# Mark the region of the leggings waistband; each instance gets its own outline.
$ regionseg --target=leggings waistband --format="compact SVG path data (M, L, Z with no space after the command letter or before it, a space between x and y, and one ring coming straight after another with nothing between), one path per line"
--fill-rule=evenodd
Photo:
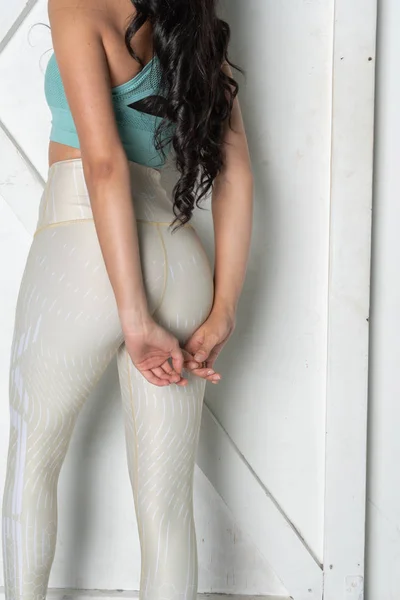
M92 220L93 218L89 194L84 175L82 158L75 158L55 162L49 167L47 180L41 197L36 233L42 228L59 223L78 220ZM134 206L136 220L144 222L170 225L175 217L173 210L173 202L161 182L161 172L155 168L128 161L130 176L132 199ZM185 226L191 226L188 222Z

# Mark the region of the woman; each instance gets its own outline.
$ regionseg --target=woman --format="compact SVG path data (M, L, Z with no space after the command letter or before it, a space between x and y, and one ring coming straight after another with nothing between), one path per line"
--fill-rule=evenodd
M48 63L45 79L46 98L52 113L48 176L39 209L38 223L22 279L17 305L10 369L10 436L3 504L3 547L6 600L45 598L56 545L57 523L57 482L79 411L112 358L116 355L122 394L129 473L134 497L142 553L141 598L170 600L197 597L197 554L192 499L194 466L206 380L216 383L220 377L212 366L234 328L236 308L244 279L250 241L253 183L248 148L234 81L227 57L229 26L217 17L214 0L52 0L48 4L54 52ZM189 222L195 205L211 188L215 243L215 266L213 274L199 237ZM160 171L171 148L180 177L170 199L160 184Z

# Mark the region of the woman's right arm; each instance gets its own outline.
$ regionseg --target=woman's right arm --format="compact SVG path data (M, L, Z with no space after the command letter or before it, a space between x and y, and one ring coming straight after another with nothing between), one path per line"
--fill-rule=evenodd
M68 101L78 134L84 174L89 193L95 226L105 264L115 296L121 323L128 349L135 365L150 382L159 385L179 381L183 363L183 357L177 338L156 324L149 313L142 276L137 229L132 200L128 161L119 136L112 103L111 88L108 66L100 32L93 25L94 19L92 10L66 0L51 0L47 3L54 50ZM152 346L151 359L146 356L146 347ZM175 374L168 362L168 357L172 357Z

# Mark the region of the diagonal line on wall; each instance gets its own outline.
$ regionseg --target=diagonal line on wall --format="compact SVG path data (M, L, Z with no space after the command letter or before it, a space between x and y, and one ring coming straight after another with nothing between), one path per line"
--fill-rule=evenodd
M41 186L44 187L45 183L41 175L25 153L23 149L18 143L14 137L0 119L0 130L5 136L10 143L17 152L22 160L22 163L24 163L34 179L36 179ZM18 215L14 209L2 194L2 198L12 210L14 215L17 220L21 225L25 232L31 236L32 232L22 218Z
M299 531L283 510L278 502L271 492L266 486L243 454L237 446L227 431L211 409L209 405L206 402L204 403L213 419L216 423L241 461L246 467L265 494L272 502L287 524L294 532L310 555L311 555L318 567L321 567L321 564L313 551Z
M32 10L37 3L38 0L28 0L24 8L21 12L0 43L0 54L8 44L14 35L18 30Z
M3 201L7 207L11 210L12 214L21 226L26 233L30 236L31 236L31 232L29 231L24 223L12 208L5 198L2 195L0 189L0 201Z
M0 189L0 205L1 203L0 209L3 209L3 206L8 210L10 211L11 218L16 221L17 225L21 226L23 230L23 235L27 234L29 237L29 239L32 239L32 235L23 222L12 208L5 198L4 198L2 194Z
M201 431L196 459L197 464L234 517L239 526L247 533L291 596L297 600L322 600L323 567L278 503L251 467L232 439L206 403L202 413Z
M14 137L1 120L0 121L0 128L9 140L17 150L20 155L34 176L44 188L45 182L41 175L29 158L23 149Z

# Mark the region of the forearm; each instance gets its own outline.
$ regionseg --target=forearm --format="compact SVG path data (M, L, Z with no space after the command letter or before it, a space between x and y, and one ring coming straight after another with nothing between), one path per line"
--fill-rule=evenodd
M253 214L253 178L250 170L244 169L243 172L238 172L230 177L227 175L215 181L212 197L212 211L214 226L215 250L214 283L214 300L213 309L222 309L234 315L244 282L249 253Z
M90 174L89 170L85 173L97 235L108 274L115 296L122 327L126 333L136 329L150 319L143 281L140 258L137 228L131 193L129 169L128 164L122 160L115 164L109 172Z

